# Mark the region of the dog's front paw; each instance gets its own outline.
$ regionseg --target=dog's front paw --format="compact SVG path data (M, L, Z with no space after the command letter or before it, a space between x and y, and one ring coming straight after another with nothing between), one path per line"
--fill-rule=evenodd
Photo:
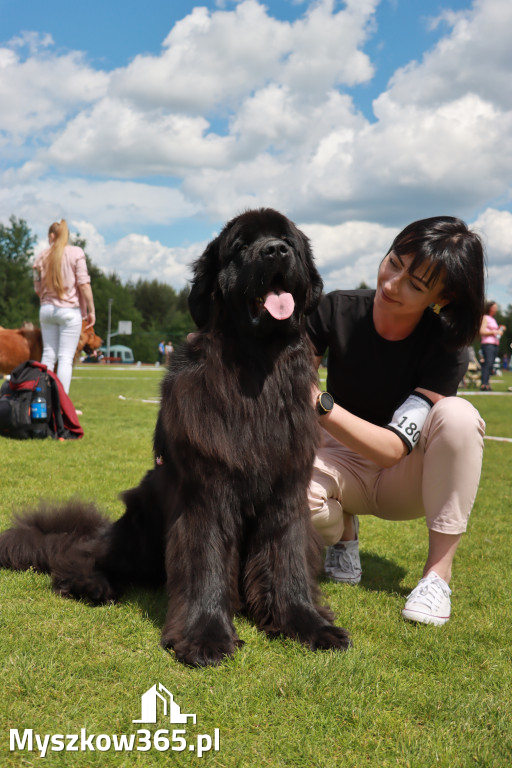
M185 643L180 644L175 646L174 649L177 660L185 664L196 667L216 666L234 655L236 645L230 641L223 644L207 642L202 645L195 645L189 646Z
M234 630L227 630L221 620L211 619L202 626L201 630L190 632L180 639L174 637L166 636L165 629L162 636L161 643L163 647L174 650L177 658L180 662L192 666L200 667L220 664L227 658L232 657L237 647L244 645Z
M312 650L327 650L329 649L345 651L353 645L348 631L340 627L331 625L327 625L318 629L311 637L309 644Z

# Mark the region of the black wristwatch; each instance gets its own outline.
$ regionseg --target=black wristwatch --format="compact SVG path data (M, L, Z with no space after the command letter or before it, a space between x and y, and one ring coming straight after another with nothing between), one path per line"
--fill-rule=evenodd
M332 410L334 405L334 397L329 393L325 391L319 393L316 404L317 412L321 415L329 414Z

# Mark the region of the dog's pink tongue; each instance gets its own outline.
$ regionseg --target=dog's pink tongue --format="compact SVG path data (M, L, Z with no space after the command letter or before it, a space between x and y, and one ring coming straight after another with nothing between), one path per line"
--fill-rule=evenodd
M293 297L290 293L282 292L279 293L272 291L265 296L264 306L266 309L275 319L280 320L288 319L292 314L294 310L294 301Z

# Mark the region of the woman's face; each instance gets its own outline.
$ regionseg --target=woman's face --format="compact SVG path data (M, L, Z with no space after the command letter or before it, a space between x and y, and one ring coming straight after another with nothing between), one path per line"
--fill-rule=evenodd
M435 304L445 305L449 302L442 297L444 282L441 276L433 287L428 285L429 269L428 264L416 268L414 273L408 272L413 256L397 256L392 250L381 263L378 274L375 302L379 309L398 316L419 315L429 306Z
M489 315L493 318L497 311L497 305L498 304L494 303L490 306L489 311Z

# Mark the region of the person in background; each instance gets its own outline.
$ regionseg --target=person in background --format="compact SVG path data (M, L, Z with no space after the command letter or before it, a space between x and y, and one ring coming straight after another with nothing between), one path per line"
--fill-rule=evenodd
M489 380L492 373L494 363L498 350L501 337L506 328L504 325L498 325L495 316L498 309L497 303L493 301L488 301L485 306L485 310L480 329L481 345L481 350L483 358L482 367L482 381L480 389L483 391L491 391Z
M169 340L166 344L165 347L165 364L168 366L170 363L172 355L174 351L174 347L173 346L172 341Z
M164 360L165 356L165 342L163 339L158 345L158 361L161 365Z
M94 301L84 252L81 247L68 245L69 231L65 219L51 224L48 234L49 247L38 255L33 266L34 288L40 299L40 311L39 315L43 344L42 362L53 372L58 365L57 373L66 393L69 393L72 373L73 360L80 336L83 317L86 321L88 329L95 324L95 314Z
M421 579L408 597L402 613L405 619L442 626L451 618L450 581L454 555L467 524L479 484L485 425L473 405L455 394L467 367L467 347L478 334L484 307L484 255L481 241L461 220L451 217L434 217L409 224L395 239L378 270L376 290L338 290L324 296L306 324L319 362L328 348L327 393L314 389L313 398L323 433L308 492L313 524L328 546L324 566L326 574L335 581L357 585L362 574L359 552L358 515L370 515L396 521L425 517L428 533L428 554Z

